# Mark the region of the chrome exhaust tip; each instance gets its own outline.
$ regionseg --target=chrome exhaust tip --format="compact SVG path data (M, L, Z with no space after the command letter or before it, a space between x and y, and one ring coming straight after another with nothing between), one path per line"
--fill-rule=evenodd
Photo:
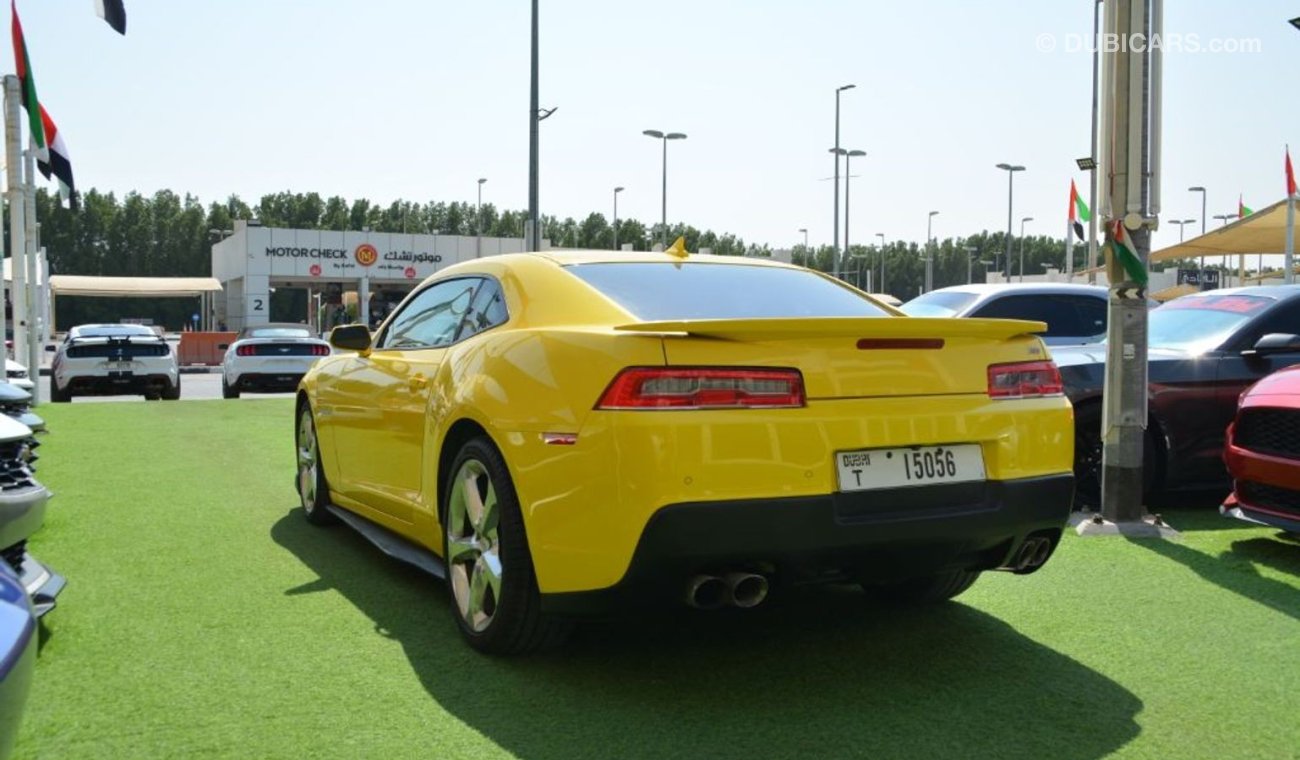
M731 603L740 608L752 608L763 602L768 594L769 586L767 578L759 574L743 572L732 572L723 577L728 589Z
M700 574L693 577L688 581L685 598L688 605L697 609L710 610L719 609L729 601L730 595L729 587L726 581L716 576Z

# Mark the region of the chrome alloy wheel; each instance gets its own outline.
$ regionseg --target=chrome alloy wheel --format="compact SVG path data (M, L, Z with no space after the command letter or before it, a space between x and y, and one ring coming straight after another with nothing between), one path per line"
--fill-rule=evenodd
M304 409L299 418L297 449L298 471L298 489L302 506L307 513L311 513L316 505L319 460L316 436L311 413Z
M453 593L461 617L472 631L480 634L491 624L500 598L502 573L499 530L500 510L496 491L485 465L476 459L467 459L456 473L448 503L446 527L447 564Z

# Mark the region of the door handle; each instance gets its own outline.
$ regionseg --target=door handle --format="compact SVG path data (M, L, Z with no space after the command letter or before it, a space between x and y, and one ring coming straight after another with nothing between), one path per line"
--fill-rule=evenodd
M408 380L408 385L411 390L416 391L425 389L428 383L426 378L422 375L413 375Z

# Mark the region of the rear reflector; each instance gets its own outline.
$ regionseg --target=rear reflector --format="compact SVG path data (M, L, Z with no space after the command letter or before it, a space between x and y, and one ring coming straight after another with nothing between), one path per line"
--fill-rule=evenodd
M801 374L793 369L673 368L629 368L622 371L607 388L597 405L597 409L678 409L802 407L805 400Z
M1027 398L1063 395L1063 383L1057 366L1051 361L1002 364L988 366L988 395L992 398Z

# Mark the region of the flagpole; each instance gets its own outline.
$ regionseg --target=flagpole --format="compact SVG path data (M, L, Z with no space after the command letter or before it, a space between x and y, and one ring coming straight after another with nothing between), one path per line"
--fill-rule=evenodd
M1073 225L1069 219L1067 219L1066 242L1066 263L1065 270L1067 277L1067 282L1072 282L1073 273L1074 269L1073 265L1074 253L1074 234Z
M1284 283L1293 284L1295 280L1294 275L1294 248L1295 242L1294 238L1295 214L1295 194L1289 194L1287 201L1287 218L1286 245L1284 261Z
M11 265L15 271L25 248L21 174L20 121L20 104L19 81L16 76L8 75L4 77L4 108L6 132L5 145L6 164L7 198L9 205ZM0 307L0 335L6 334L3 311ZM29 368L29 372L38 372L40 368ZM16 305L18 294L14 291L13 296Z
M39 316L35 298L37 245L38 234L35 195L35 149L26 152L25 159L25 238L24 265L25 272L24 307L25 322L16 326L15 335L22 331L26 350L24 361L33 375L39 375L38 333L37 328ZM30 392L33 405L41 404L39 382L34 382Z

